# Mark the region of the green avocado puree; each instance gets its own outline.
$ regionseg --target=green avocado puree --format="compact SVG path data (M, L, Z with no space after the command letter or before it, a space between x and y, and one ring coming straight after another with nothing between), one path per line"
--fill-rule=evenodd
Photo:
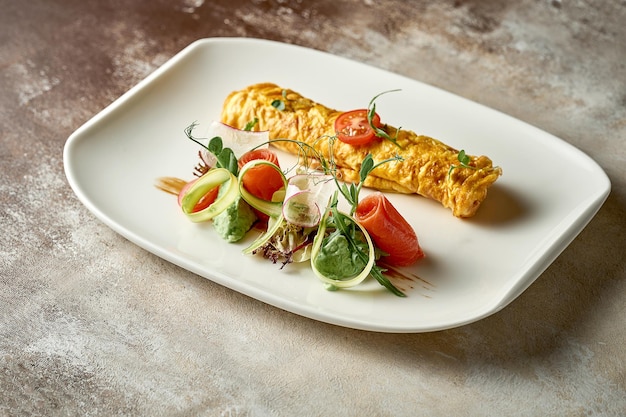
M242 239L251 228L257 218L252 208L239 195L236 200L224 211L213 218L213 223L216 231L222 238L229 242L236 242ZM221 186L220 193L222 188Z
M336 280L351 278L358 274L364 269L366 265L355 253L351 252L349 243L346 237L339 233L335 232L324 238L323 242L318 255L314 260L316 269L325 276L331 279Z

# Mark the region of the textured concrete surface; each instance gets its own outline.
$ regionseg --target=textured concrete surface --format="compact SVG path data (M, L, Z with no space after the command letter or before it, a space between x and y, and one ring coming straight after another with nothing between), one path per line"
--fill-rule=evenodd
M626 1L591 0L299 1L294 0L212 1L194 0L120 1L0 0L0 385L0 416L50 415L367 416L429 415L542 416L622 416L626 407L626 263L624 258L626 190ZM566 140L594 158L612 179L612 193L594 220L521 297L496 315L460 328L429 334L377 334L332 326L287 313L229 290L172 265L130 243L102 224L78 202L64 179L62 151L66 138L78 127L192 41L213 36L261 37L312 47L378 66L440 87L519 118Z

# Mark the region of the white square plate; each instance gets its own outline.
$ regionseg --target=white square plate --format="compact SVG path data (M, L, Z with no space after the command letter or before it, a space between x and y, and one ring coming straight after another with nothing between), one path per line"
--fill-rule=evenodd
M310 318L347 327L382 332L420 332L440 330L473 322L500 310L522 293L557 257L593 217L610 192L610 182L600 167L589 157L558 138L494 110L402 76L311 49L264 40L215 37L194 42L72 134L63 149L67 180L82 203L107 225L131 241L162 258L227 287L270 304ZM386 90L401 89L377 99L377 110L386 123L437 138L458 149L488 156L504 170L474 219L456 219L447 208L419 196L387 195L415 229L427 257L404 274L417 276L397 283L409 297L397 298L373 280L353 290L328 292L306 265L289 265L283 269L259 257L242 255L241 251L250 241L232 245L218 238L210 224L191 224L179 210L175 199L153 187L157 177L172 176L190 179L198 148L182 131L194 121L202 123L219 119L222 103L228 93L258 82L273 82L335 109L365 108L373 96Z

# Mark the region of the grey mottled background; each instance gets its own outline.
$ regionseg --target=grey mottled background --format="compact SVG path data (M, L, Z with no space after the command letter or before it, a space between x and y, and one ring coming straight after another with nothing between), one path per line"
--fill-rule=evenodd
M158 1L0 0L0 416L46 415L61 416L169 415L246 416L398 416L402 415L561 416L622 416L626 407L626 270L624 261L626 189L626 2L591 0L299 1L295 0L213 1L192 0ZM614 190L594 220L522 296L502 311L482 321L456 329L428 334L377 334L332 326L287 313L229 290L172 265L130 243L95 219L76 199L64 178L62 153L66 138L78 127L192 41L213 36L261 37L312 47L381 67L434 85L512 115L564 139L593 157L610 176Z

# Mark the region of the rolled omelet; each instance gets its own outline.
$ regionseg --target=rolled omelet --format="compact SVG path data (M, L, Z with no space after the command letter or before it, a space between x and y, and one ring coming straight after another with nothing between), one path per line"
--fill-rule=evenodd
M461 167L458 160L459 151L433 138L387 125L381 127L390 137L395 138L397 145L386 139L378 138L366 145L352 145L336 140L331 148L329 139L335 136L334 121L343 112L326 107L291 90L269 83L259 83L229 94L223 105L221 122L242 129L255 118L259 119L254 130L268 130L273 146L297 155L301 154L301 147L296 143L279 139L288 139L303 142L313 147L329 161L332 155L340 179L347 182L358 182L361 163L369 152L377 162L399 155L403 160L386 163L374 169L364 182L364 186L378 190L410 194L415 193L435 200L451 210L454 216L464 218L474 216L482 202L486 198L488 189L502 173L501 167L494 167L489 157L468 155L470 168ZM271 105L282 102L284 107Z

